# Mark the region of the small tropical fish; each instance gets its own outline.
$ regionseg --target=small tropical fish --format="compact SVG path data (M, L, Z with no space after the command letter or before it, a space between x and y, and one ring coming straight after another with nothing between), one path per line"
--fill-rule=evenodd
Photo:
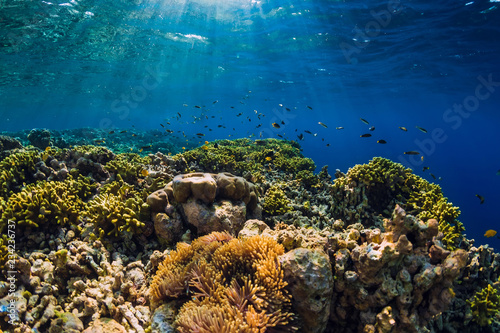
M218 148L219 146L216 142L214 145L214 148Z
M312 134L313 133L308 130L304 130L304 132L312 135Z
M187 107L189 105L187 104L183 104L184 107Z
M163 129L165 126L164 125L160 123L160 125Z
M484 197L478 194L476 194L476 198L477 196L480 200L480 204L483 204L485 199L484 198Z
M304 136L301 132L297 137L300 139L298 140L303 140L304 138Z
M206 141L205 140L205 144L208 144L210 142Z
M274 122L273 121L272 126L275 128L280 128L280 125L278 123Z
M383 140L378 140L377 143L384 144L388 143L386 141L382 139Z
M489 238L494 237L497 233L497 231L490 229L486 231L484 235L485 237Z
M373 136L372 135L368 133L367 134L363 134L359 136L363 138L369 137Z
M277 134L278 137L283 138L283 136L279 134Z
M244 114L241 112L236 115L238 117Z
M415 126L416 128L424 133L427 133L427 130L421 127L417 126Z
M341 127L336 127L337 130L341 130L345 128L343 127L339 126Z
M421 161L424 161L424 156L422 154L421 158Z
M177 114L179 117L180 119L181 115L178 111Z
M218 100L216 100L211 104L215 104L218 103Z
M290 112L291 111L290 108L286 107L286 109L285 107L286 111Z
M202 133L196 133L197 136L206 136Z
M148 176L149 172L148 170L144 169L142 170L141 171L141 175L145 177Z
M317 123L325 128L327 128L329 127L325 124L321 122L319 122Z
M202 108L200 106L196 105L193 107L200 109L198 108Z
M421 153L417 151L406 151L408 152L404 152L404 154L409 155L418 155Z
M109 134L114 134L115 132L116 131L112 130L107 133Z
M312 110L314 109L310 106L307 106L308 109Z
M431 173L430 174L435 181L437 179L435 175Z
M362 118L360 118L361 121L366 124L368 124L370 123L366 120Z
M267 161L271 161L272 159L272 157L269 157L269 156L264 159Z
M284 125L285 125L285 123L282 119L281 124Z
M424 166L422 171L425 172L423 171L429 170L429 167L425 166Z
M146 145L148 146L143 146L139 148L141 149L148 149L152 147L152 145Z
M184 150L187 148L183 147L181 148Z
M126 130L122 130L124 131L120 131L119 133L126 133L128 131Z
M202 149L207 150L209 149L208 146L202 146Z
M331 147L330 146L329 142L328 144L326 144L327 147Z
M398 128L406 132L407 130L407 128L405 127L400 127Z
M374 131L375 129L374 125L373 127L372 125L369 129L370 131Z

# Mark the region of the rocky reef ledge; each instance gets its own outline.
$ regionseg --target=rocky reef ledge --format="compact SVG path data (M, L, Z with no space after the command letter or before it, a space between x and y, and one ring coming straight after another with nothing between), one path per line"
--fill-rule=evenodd
M458 220L460 211L443 196L440 187L417 176L401 165L380 157L331 176L326 166L316 175L314 162L303 156L297 142L278 140L220 140L174 155L160 152L144 154L122 153L94 145L59 147L51 141L36 148L4 136L0 139L0 332L86 332L312 332L378 333L401 332L500 332L499 255L487 246L476 246L464 236L465 226Z

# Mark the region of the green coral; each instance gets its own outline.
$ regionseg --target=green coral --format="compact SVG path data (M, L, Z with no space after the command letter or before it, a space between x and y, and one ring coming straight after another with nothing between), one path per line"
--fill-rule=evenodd
M264 200L262 206L265 213L272 215L281 215L286 213L292 210L292 207L290 205L290 201L287 197L283 190L279 186L275 185L268 189L265 195Z
M496 288L489 284L487 286L476 293L471 301L467 301L471 308L473 319L478 325L483 327L491 324L494 317L500 310L500 296Z
M141 171L145 169L145 165L149 164L152 160L148 157L142 157L137 154L133 153L123 153L116 156L116 158L106 163L105 168L108 171L116 175L120 175L124 180L130 183L134 183L141 175Z
M334 182L333 191L340 202L351 195L346 191L352 191L351 188L360 188L366 197L366 202L369 206L364 209L372 209L371 213L383 213L389 215L397 203L401 205L407 212L425 221L434 218L438 220L440 230L444 235L443 242L448 249L455 250L463 237L464 226L457 219L460 213L459 209L451 204L443 195L439 185L433 184L412 173L412 170L382 157L375 157L367 164L357 165L349 169L346 175L337 178ZM357 206L362 202L350 202L349 206ZM337 211L337 216L343 213ZM341 204L336 207L343 207Z
M251 141L252 140L246 139L227 140L223 140L212 142L208 144L174 156L174 160L184 160L187 164L196 163L205 168L209 172L228 172L238 175L243 175L244 172L256 172L266 168L270 168L291 173L295 173L302 170L315 170L315 163L310 159L304 157L301 153L300 147L296 142L291 141L271 139Z
M312 171L308 170L302 170L297 173L296 178L299 181L306 187L312 187L317 186L320 182L320 180L318 176L314 175Z
M13 193L19 190L19 187L26 183L30 183L34 181L33 176L32 176L36 171L35 167L36 163L40 161L40 155L35 151L21 151L8 156L0 162L0 196L7 198Z
M76 179L71 177L63 181L41 181L27 186L21 192L12 194L4 206L0 219L0 230L4 230L7 225L9 220L14 221L18 227L37 227L54 223L61 225L65 225L71 222L76 223L85 205L83 201L90 197L96 185L91 183L89 179L81 176Z
M133 186L124 182L120 179L103 187L98 195L88 202L86 210L83 215L95 225L96 232L101 239L107 236L113 236L117 237L125 232L132 234L139 234L146 223L143 222L148 215L149 207L144 201L143 195L135 190Z

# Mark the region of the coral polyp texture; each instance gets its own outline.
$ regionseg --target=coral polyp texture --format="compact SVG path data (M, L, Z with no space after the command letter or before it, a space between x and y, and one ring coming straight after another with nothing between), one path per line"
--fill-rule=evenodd
M208 332L216 330L220 332L261 332L270 329L281 331L294 331L295 329L291 324L293 317L291 306L291 296L285 288L287 284L283 278L283 271L277 257L285 251L274 239L258 235L244 240L234 238L226 233L215 232L196 239L191 244L179 243L176 250L171 252L159 266L150 288L150 297L153 308L157 308L162 303L172 299L184 299L184 303L176 316L174 325L179 332Z
M459 209L449 202L437 184L432 184L398 163L379 157L331 176L326 165L317 175L313 161L303 156L297 142L282 140L217 140L192 149L198 142L155 143L161 132L127 131L80 129L61 137L54 131L20 132L17 140L0 135L0 276L0 331L12 333L39 332L246 332L363 333L434 332L500 332L499 295L500 255L486 245L475 246L465 237ZM12 271L16 276L16 284L10 283Z

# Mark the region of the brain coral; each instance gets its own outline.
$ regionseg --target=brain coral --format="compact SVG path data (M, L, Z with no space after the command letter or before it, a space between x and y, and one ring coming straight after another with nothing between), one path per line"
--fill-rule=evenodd
M176 317L175 324L179 332L210 332L216 327L218 332L262 332L267 329L279 331L292 331L296 329L290 324L294 316L291 310L291 297L285 288L287 284L283 278L283 271L277 257L283 253L285 249L270 237L256 236L243 240L233 238L228 233L215 232L192 241L191 245L180 242L159 267L150 287L150 300L154 309L164 301L176 298L186 300Z

